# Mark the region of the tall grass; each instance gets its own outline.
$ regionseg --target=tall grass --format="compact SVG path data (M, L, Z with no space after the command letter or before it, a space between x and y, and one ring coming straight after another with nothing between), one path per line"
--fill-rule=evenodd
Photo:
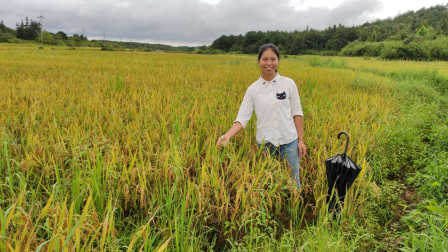
M206 55L126 52L13 50L0 51L0 120L0 142L2 146L0 162L1 224L0 250L22 251L30 249L55 251L166 250L187 251L236 249L259 250L310 250L334 248L349 250L357 248L370 237L365 223L352 217L368 217L366 210L379 189L373 181L369 160L385 130L388 120L398 109L396 95L389 90L393 83L389 78L368 73L310 66L307 57L282 59L279 71L297 82L305 115L305 127L308 156L301 161L302 189L297 192L285 164L260 152L255 145L255 121L251 121L245 131L236 136L229 147L218 150L215 145L218 136L230 126L236 115L245 90L259 75L255 58L250 56ZM364 168L348 195L338 223L327 213L325 202L327 189L324 162L326 158L341 153L345 144L335 137L343 129L351 134L350 156Z

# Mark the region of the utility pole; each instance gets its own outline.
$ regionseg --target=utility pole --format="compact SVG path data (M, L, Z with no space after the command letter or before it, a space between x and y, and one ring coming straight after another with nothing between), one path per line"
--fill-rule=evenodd
M84 47L84 27L82 27L82 47Z
M36 17L40 19L41 29L41 43L43 46L43 24L42 19L44 18L41 14L40 16Z

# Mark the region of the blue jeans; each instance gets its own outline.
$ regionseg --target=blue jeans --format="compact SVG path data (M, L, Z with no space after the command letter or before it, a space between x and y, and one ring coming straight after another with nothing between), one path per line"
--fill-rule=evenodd
M296 181L298 190L300 187L300 179L299 175L300 171L299 167L300 161L299 153L298 148L298 141L297 139L287 144L281 145L277 147L268 142L269 143L264 143L263 150L269 152L272 157L280 155L280 160L284 160L286 157L291 168L291 177ZM262 144L257 144L260 149Z

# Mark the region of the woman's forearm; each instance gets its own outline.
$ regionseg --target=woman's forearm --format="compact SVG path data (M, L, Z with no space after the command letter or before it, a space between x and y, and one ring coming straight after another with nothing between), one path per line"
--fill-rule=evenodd
M298 115L297 115L293 117L295 125L298 135L298 140L302 142L304 141L304 124L303 117Z
M232 126L227 133L224 134L227 140L228 139L229 139L233 137L234 136L243 129L243 127L241 123L239 122L235 122Z
M300 157L304 157L305 156L307 152L306 147L304 143L304 128L303 117L298 115L297 115L295 116L294 117L294 121L298 135L298 145L299 155Z

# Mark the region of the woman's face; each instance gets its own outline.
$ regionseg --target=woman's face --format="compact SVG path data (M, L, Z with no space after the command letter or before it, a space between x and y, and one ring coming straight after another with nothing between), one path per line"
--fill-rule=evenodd
M279 62L277 56L271 49L267 49L267 50L263 52L259 61L259 65L261 69L263 77L264 76L271 76L276 74L277 67Z

